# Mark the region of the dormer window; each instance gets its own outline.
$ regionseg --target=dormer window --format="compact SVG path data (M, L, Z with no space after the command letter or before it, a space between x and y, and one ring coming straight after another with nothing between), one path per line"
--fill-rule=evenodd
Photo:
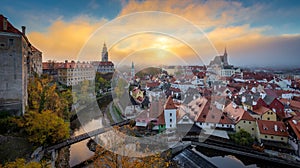
M268 130L268 128L266 127L262 128L265 130Z

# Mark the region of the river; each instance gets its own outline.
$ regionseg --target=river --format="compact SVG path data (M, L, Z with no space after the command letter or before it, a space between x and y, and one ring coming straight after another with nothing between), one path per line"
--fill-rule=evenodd
M94 153L95 152L90 151L87 146L87 142L90 140L88 139L77 143L70 146L70 156L69 163L71 167L76 165L92 157ZM100 118L92 120L85 125L74 132L74 136L79 135L85 133L85 128L94 128L100 123L102 123L102 117L100 117Z
M72 136L76 136L98 128L101 128L108 124L109 121L107 119L105 114L107 110L107 105L112 101L112 97L110 96L106 96L99 100L98 101L98 105L87 108L83 111L78 114L78 118L71 123L71 127L74 131ZM90 151L87 146L87 142L90 140L88 139L77 143L70 146L70 153L69 164L71 167L76 165L92 157L94 153L94 152Z
M201 148L197 148L198 152L203 155L210 161L214 164L219 167L276 167L276 164L270 162L268 163L264 161L256 159L250 158L246 158L242 156L232 155L232 154L214 150ZM83 119L83 122L80 122L81 125L74 130L73 136L79 135L84 133L87 131L93 130L100 127L103 127L104 122L108 121L104 118L103 119L102 113L97 112L97 113L92 112L90 113L85 113L86 119ZM70 154L69 163L71 167L76 165L92 157L94 153L89 150L87 146L88 139L75 144L70 146ZM111 100L109 99L105 99L99 103L101 106L101 111L106 111L107 106ZM77 124L74 125L78 125L78 118L77 121L73 121ZM93 118L88 118L91 117Z

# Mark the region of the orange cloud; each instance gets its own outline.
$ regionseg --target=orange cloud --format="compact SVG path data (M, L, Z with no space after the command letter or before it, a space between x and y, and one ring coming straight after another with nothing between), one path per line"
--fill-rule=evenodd
M251 48L261 47L280 38L267 36L263 33L272 27L253 27L249 24L237 24L251 19L250 16L254 16L262 10L261 6L244 7L240 2L217 0L196 3L192 0L181 1L183 0L166 1L152 0L150 1L131 1L123 4L123 8L120 12L119 17L109 22L104 19L98 21L86 16L77 18L69 22L64 21L61 19L56 21L50 26L46 32L33 32L29 34L30 41L44 53L44 60L51 59L61 60L70 59L78 59L77 55L81 49L79 56L80 60L99 60L101 52L102 44L105 40L110 50L109 53L110 57L116 64L124 62L129 63L134 59L143 63L154 64L167 64L175 62L187 62L194 64L208 63L217 53L214 47L222 54L226 45L229 50L230 58L242 58L243 52L241 52ZM158 11L155 15L150 15L145 11ZM196 28L201 28L197 32ZM206 33L202 34L201 30ZM100 27L105 23L104 27Z
M53 24L44 32L32 32L28 34L30 41L38 48L43 52L43 60L45 61L50 59L55 60L62 61L66 59L71 59L76 60L77 55L84 44L95 30L107 21L103 19L97 22L93 21L92 19L85 16L81 16L76 18L70 22L67 22L60 19L53 22ZM101 43L99 46L103 45Z

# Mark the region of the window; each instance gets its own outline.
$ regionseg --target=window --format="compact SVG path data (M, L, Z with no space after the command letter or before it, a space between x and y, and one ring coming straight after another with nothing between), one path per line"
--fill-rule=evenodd
M266 135L265 138L268 138Z
M252 128L252 131L254 131L254 128Z
M251 124L251 121L249 121L249 124Z
M243 123L246 123L246 121L243 121Z
M170 113L170 118L172 115L172 113Z
M238 126L238 129L240 129L240 126Z
M172 127L172 124L170 124L170 127Z
M268 120L270 120L269 116L267 119Z
M271 136L271 139L273 139L273 136Z
M209 124L210 123L206 123L207 127Z
M170 122L172 122L172 119L170 119Z
M14 39L9 39L9 46L13 46L14 42Z
M280 139L283 140L283 138Z

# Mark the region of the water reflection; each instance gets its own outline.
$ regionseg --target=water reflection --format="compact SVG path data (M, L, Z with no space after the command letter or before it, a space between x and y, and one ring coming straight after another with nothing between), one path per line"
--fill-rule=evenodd
M222 167L237 168L241 168L245 167L250 168L255 168L258 166L254 165L250 165L246 166L241 162L243 161L241 161L234 156L230 155L226 155L228 156L220 156L209 158L209 161L213 163L218 167Z
M70 146L70 158L69 163L71 167L76 165L92 157L94 153L88 149L87 145L86 145L89 140L89 139L82 141L77 143ZM96 129L100 126L102 125L102 118L100 117L97 119L92 119L92 120L88 122L77 130L75 131L73 136L76 136L81 134L86 133L86 130L91 130Z

